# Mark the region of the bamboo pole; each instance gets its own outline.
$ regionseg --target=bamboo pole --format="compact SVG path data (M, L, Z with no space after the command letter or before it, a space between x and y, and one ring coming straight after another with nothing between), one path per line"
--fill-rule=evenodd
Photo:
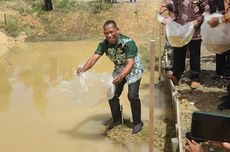
M153 152L154 150L154 136L153 138L154 132L154 81L155 65L155 40L151 40L150 43L150 106L149 115L150 119L149 130L149 152Z

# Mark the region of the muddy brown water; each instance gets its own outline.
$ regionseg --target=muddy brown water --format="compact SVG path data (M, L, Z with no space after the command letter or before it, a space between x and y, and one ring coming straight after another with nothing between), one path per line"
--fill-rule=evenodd
M113 152L143 152L148 151L148 144L117 144L101 134L105 128L104 122L110 119L110 111L106 101L94 107L88 107L80 106L77 102L69 101L67 96L60 94L57 87L62 80L71 80L77 65L82 64L93 52L97 46L98 41L80 41L76 42L53 42L29 43L19 45L10 51L5 57L0 59L0 146L1 151L6 152L71 152L76 151L93 152L104 152L108 151ZM140 94L142 101L142 120L149 120L148 98L149 90L149 74L145 73L142 80ZM164 115L167 108L163 91L156 90L155 107L155 120L161 121L160 116ZM111 62L104 56L94 67L94 71L99 72L106 72L111 73L113 66ZM124 110L124 117L129 118L131 117L130 107L127 98L127 87L121 98L122 103Z

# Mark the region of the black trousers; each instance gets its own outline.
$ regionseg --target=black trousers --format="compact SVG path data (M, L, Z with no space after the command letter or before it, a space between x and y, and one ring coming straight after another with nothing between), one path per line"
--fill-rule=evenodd
M182 47L174 47L173 56L174 54L174 56L173 75L178 78L178 80L180 79L185 69L185 66L186 52L188 48L190 52L190 77L191 81L200 82L200 60L201 40L191 40L188 44Z
M45 9L46 11L50 11L53 10L52 0L44 0L45 4Z
M228 51L227 53L221 54L216 54L216 75L225 76L230 76L230 52Z
M131 109L133 121L134 126L135 125L141 122L141 105L139 95L139 88L141 79L139 79L139 80L135 82L128 85L128 98L130 102ZM109 100L109 103L112 115L113 121L116 122L121 121L121 116L120 105L119 98L123 90L124 86L126 82L125 78L123 81L116 86L115 94L113 98Z

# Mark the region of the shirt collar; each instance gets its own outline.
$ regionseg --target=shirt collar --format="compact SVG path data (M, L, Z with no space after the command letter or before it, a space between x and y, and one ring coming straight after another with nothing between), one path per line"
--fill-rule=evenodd
M118 35L118 41L117 45L112 44L108 43L110 47L111 46L116 46L116 47L122 44L123 44L122 37L120 33Z
M121 34L119 32L118 39L118 45L123 43Z

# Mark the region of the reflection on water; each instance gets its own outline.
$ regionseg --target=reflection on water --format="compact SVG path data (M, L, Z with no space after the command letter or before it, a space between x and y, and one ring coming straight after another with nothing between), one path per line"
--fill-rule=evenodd
M26 45L17 47L9 54L8 59L11 64L9 66L8 62L0 62L0 136L0 143L1 151L8 152L63 152L82 151L86 152L90 151L101 152L140 152L148 150L148 144L132 144L122 145L114 143L102 135L104 128L103 122L110 119L110 110L106 101L97 106L91 108L83 107L74 102L67 100L70 98L60 93L57 87L62 80L71 80L77 65L82 64L94 51L98 43L91 41L80 42L59 42L37 43L27 43ZM97 72L106 72L111 73L113 66L105 56L101 59L94 69ZM124 115L130 117L131 113L127 96L127 87L120 99L124 108ZM148 100L143 98L142 115L143 120L148 119ZM141 94L149 94L149 86L141 88ZM149 79L147 73L142 80L142 86L148 83Z
M0 112L3 111L7 110L9 106L10 94L11 90L11 86L9 80L9 78L10 72L8 68L4 68L3 66L0 66L0 78L1 76L0 83L0 100L1 98L0 103Z
M165 81L160 81L159 83L155 85L155 93L154 98L155 96L154 103L154 121L163 121L166 116L169 120L170 119L172 118L171 113L171 106L169 101L171 100L169 95L171 94L167 88L167 85ZM140 94L142 101L142 105L146 106L144 107L149 107L150 103L150 99L149 94L150 94L149 89L149 80L150 78L149 73L145 73L143 77L141 86L140 87ZM146 115L149 113L145 113Z

